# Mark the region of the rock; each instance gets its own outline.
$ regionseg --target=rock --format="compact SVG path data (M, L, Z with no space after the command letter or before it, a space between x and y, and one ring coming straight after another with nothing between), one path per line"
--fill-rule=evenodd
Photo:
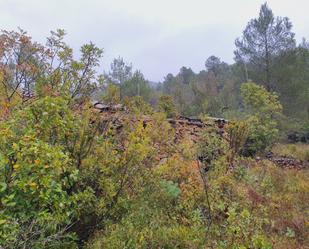
M308 168L308 165L300 160L294 158L282 157L272 157L268 159L278 166L283 168L292 169L301 169Z
M305 143L309 143L309 133L303 132L292 132L288 134L288 141L291 143L296 143L300 142Z

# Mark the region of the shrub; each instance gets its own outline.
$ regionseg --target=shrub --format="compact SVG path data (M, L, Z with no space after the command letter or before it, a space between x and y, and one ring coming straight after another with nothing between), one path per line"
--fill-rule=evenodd
M175 105L174 105L172 97L167 95L163 95L159 98L158 107L159 111L160 111L166 114L168 118L175 118L177 115L177 113Z
M246 83L241 86L241 94L247 115L248 116L247 121L249 123L249 127L250 132L247 140L244 152L245 155L253 155L259 152L265 151L268 147L272 145L278 137L279 131L277 128L278 123L275 118L281 115L282 110L282 106L278 100L278 96L274 93L268 92L263 86L259 86L253 83Z

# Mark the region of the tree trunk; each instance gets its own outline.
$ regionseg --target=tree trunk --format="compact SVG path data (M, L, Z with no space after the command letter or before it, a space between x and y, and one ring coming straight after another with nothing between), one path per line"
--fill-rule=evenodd
M270 57L268 43L267 35L265 35L265 54L266 68L265 72L266 74L266 80L265 85L266 83L266 88L268 91L272 90L271 84L270 81Z

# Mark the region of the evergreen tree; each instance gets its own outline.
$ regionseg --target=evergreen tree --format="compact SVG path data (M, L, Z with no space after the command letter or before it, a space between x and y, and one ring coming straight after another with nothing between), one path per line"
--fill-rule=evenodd
M275 17L272 11L265 2L261 7L259 17L251 20L245 29L241 38L236 39L235 44L236 45L235 58L237 62L241 62L251 68L254 68L255 74L258 78L254 80L264 84L268 90L274 88L273 83L272 70L274 57L288 50L295 48L295 40L294 38L295 34L291 31L292 25L288 17Z

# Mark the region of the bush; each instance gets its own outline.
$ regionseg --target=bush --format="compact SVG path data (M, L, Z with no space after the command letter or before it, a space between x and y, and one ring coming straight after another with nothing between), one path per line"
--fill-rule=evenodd
M276 117L280 116L282 112L282 106L278 100L278 96L274 93L270 93L263 87L257 85L253 83L246 83L241 86L241 94L244 104L247 115L247 121L249 124L250 130L248 138L246 142L244 153L246 155L253 155L259 152L264 152L270 146L275 142L279 135L279 131L277 128L278 123Z
M174 105L172 97L167 95L163 95L159 98L158 107L159 111L160 111L166 114L168 118L175 118L177 115L177 113L175 105Z

